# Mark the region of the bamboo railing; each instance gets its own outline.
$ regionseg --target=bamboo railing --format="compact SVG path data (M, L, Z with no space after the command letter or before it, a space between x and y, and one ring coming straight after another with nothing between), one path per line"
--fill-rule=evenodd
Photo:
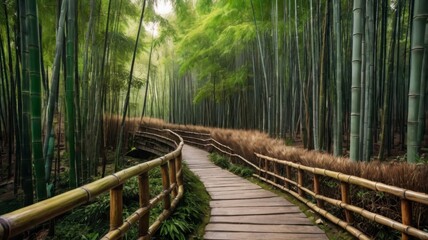
M351 234L359 239L370 239L370 237L353 225L354 221L354 215L358 215L366 219L388 227L402 233L401 239L406 240L411 238L428 239L428 232L422 230L417 228L412 225L412 207L414 203L421 204L426 207L428 206L428 194L413 191L377 182L371 181L366 179L337 172L319 168L310 167L284 160L281 160L260 154L254 153L257 158L257 163L252 162L235 153L231 148L211 138L210 134L185 131L179 130L174 131L182 136L186 143L199 147L204 148L209 151L215 151L228 156L231 161L239 161L243 164L255 170L253 176L269 184L290 194L305 204L319 214L347 231ZM350 186L355 186L370 191L389 194L400 198L401 214L401 222L389 218L372 212L363 208L353 205L350 193ZM324 195L321 191L322 183L320 176L341 182L338 190L340 193L340 199L335 199ZM330 204L343 210L344 214L344 218L342 219L325 210L325 204ZM311 179L312 190L304 186L304 179ZM292 169L296 172L293 179ZM312 200L307 197L310 196Z
M143 137L158 147L152 152L163 156L153 160L136 165L118 172L83 186L34 204L0 216L0 240L8 239L18 235L41 224L92 200L104 193L110 192L110 228L108 233L100 239L121 239L133 224L139 223L139 239L150 239L166 218L168 218L177 205L183 195L183 189L182 160L181 155L183 144L183 140L180 136L173 132L168 130L153 130L143 133L139 132L135 135L136 141L140 145L144 145ZM139 193L139 208L127 218L123 219L122 215L123 207L123 184L130 179L135 177L138 177ZM150 200L149 193L149 177L148 172L158 167L161 167L163 191ZM164 210L151 226L149 222L149 214L151 209L162 200L164 205Z

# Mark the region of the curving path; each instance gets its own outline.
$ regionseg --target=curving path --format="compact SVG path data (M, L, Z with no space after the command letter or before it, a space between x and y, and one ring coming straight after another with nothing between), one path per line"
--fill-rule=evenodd
M227 239L231 240L242 239L268 239L272 240L281 239L297 239L301 240L308 239L328 239L323 231L313 225L297 207L286 200L246 180L216 166L209 160L207 152L191 146L185 145L183 149L183 158L187 163L190 169L200 177L212 199L210 203L211 211L210 223L206 226L204 239L209 240L220 240Z

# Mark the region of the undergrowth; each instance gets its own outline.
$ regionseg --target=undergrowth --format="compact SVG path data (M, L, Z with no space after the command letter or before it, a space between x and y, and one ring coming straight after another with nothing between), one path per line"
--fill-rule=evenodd
M252 169L244 166L231 163L228 158L222 155L215 153L210 153L209 157L214 164L224 169L226 169L235 174L245 178L251 177L253 173L254 173Z
M209 196L200 180L183 164L184 188L184 196L171 216L161 224L160 228L153 239L177 240L194 239L200 239L199 228L206 214L209 214ZM78 208L58 221L55 230L55 236L50 239L98 239L107 233L109 226L109 195L106 194L99 197L93 202ZM138 185L137 178L133 178L125 183L123 190L123 205L124 203L123 216L124 219L134 212L138 207ZM149 172L150 194L151 198L158 194L162 191L162 182L160 170L158 168ZM150 213L150 225L157 219L156 218L163 210L163 205L161 201ZM136 239L138 232L137 226L133 226L124 237L124 239Z

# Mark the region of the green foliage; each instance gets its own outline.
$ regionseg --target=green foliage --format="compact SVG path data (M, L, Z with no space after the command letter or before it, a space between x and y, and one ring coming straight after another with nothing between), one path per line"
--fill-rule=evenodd
M209 157L210 157L211 161L216 165L224 169L229 169L231 165L228 159L223 156L216 153L211 153Z
M239 165L235 165L233 163L229 169L231 172L242 177L247 178L251 177L253 175L254 171L251 169L250 168Z
M22 192L14 199L4 199L0 201L0 215L13 211L22 207L23 201L23 196ZM4 194L4 192L0 192L0 195Z
M428 156L425 154L418 155L420 154L418 154L416 158L416 159L415 163L418 164L422 164L420 165L427 164L428 164ZM405 161L406 159L406 157L404 157L401 159L399 160Z
M228 158L222 155L215 153L211 153L209 156L212 162L216 165L224 169L226 169L235 174L245 178L248 178L252 176L254 172L253 169L240 165L230 163Z
M230 67L236 64L235 58L254 42L256 37L256 32L250 12L244 10L249 9L249 1L237 1L241 4L232 3L228 1L221 1L209 4L204 1L198 3L195 10L202 15L197 16L197 20L191 23L192 27L182 32L178 39L177 50L179 57L178 61L180 66L179 74L183 75L190 73L196 73L200 83L197 87L196 94L193 100L195 104L207 98L212 98L214 93L216 100L222 99L241 91L246 82L251 71L246 65L238 66L234 69ZM266 33L272 30L272 23L268 21L270 12L263 12L263 18L259 24L259 30ZM278 28L283 29L282 25Z

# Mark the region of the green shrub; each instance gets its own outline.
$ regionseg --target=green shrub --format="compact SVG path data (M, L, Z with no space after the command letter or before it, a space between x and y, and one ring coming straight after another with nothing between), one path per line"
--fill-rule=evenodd
M253 170L247 167L241 167L241 169L239 175L245 178L248 178L252 176L254 172Z
M229 159L221 155L215 153L211 153L210 156L210 158L214 164L224 169L229 169L231 164L230 165Z
M242 177L246 178L251 177L254 171L250 168L240 165L238 165L230 163L228 158L216 153L211 153L209 157L214 164L224 169L228 169L231 172Z

